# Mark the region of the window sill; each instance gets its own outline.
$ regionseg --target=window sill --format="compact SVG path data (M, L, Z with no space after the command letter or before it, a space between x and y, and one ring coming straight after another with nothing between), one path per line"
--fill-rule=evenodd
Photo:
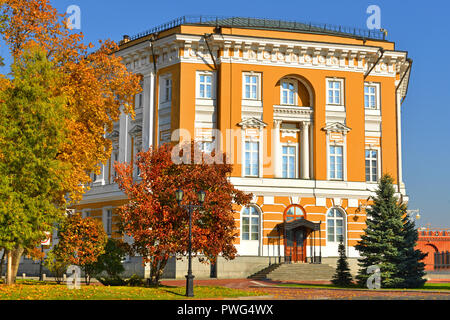
M326 106L326 110L329 111L336 111L345 112L346 110L345 105L341 105L327 104Z
M262 100L256 99L242 99L242 100L241 104L245 106L251 106L262 107L263 105Z

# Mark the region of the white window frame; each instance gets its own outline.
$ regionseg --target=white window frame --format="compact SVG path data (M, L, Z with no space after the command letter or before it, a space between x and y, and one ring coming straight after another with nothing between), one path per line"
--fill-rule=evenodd
M163 104L170 103L172 100L172 93L173 83L172 79L171 74L165 74L160 76L159 80L160 94L160 105Z
M330 144L329 143L327 152L328 160L328 174L329 180L342 181L346 180L345 179L345 149L344 145L338 144ZM331 156L332 158L331 149L333 147L342 149L342 155L341 153L342 161L342 178L332 177L331 174ZM337 163L335 160L335 169L334 167L335 175L337 172ZM334 154L336 159L337 159L338 154Z
M241 241L256 242L260 243L261 237L261 229L262 213L256 205L252 204L251 204L246 207L243 208L241 212L241 222L240 220L241 225L240 232L241 232L240 237ZM258 239L251 239L252 232L253 234L255 233L251 231L254 224L251 222L252 218L252 217L256 217L257 215L258 220L257 227L258 225L258 229L257 236L258 234ZM244 217L248 217L249 219L249 232L248 230L249 239L244 239L243 237L244 233L243 229L244 223L243 224ZM253 207L257 214L253 214L245 215L244 214L245 209L251 207Z
M380 110L381 106L380 101L381 101L380 90L380 83L370 82L365 82L364 85L364 106L365 110ZM365 91L367 87L371 87L375 88L375 92L373 95L375 100L375 104L372 108L372 106L366 107L366 93Z
M298 145L290 143L286 143L281 145L281 170L282 178L285 179L298 179L298 171L299 173L298 164ZM285 155L283 152L283 148L286 147L291 148L295 148L294 161L295 165L294 170L294 178L284 177L283 172L283 159Z
M142 89L142 91L135 96L135 108L138 109L143 107L144 89L144 83L143 78L140 82L140 86Z
M283 79L280 84L280 104L283 105L289 105L293 106L294 105L298 105L298 82L294 79L286 78L288 79ZM287 84L288 86L292 84L293 86L293 91L286 89L283 88L283 84ZM289 100L289 95L292 91L293 95L293 100L291 104ZM284 92L287 92L287 102L283 101L284 95L283 97Z
M242 85L242 100L259 101L261 101L261 80L262 76L261 73L253 72L243 72ZM256 88L256 93L255 91L256 96L254 99L252 96L252 90L250 90L250 97L246 97L246 88L247 86L246 77L256 77L256 84L251 83L249 84L251 87L255 86Z
M208 71L197 71L196 80L196 97L197 99L206 100L213 100L216 98L215 87L215 73ZM206 86L208 86L208 82L204 83L201 82L201 78L202 76L209 77L211 77L211 83L209 84L211 87L211 95L210 97L206 96ZM201 88L202 84L205 85L205 89L204 93L205 93L202 97L201 92Z
M260 159L260 151L261 143L259 140L257 141L250 139L245 139L244 144L243 149L244 147L243 154L244 158L243 169L244 177L259 177L260 175L261 166ZM250 161L250 174L247 174L247 143L254 144L258 145L257 146L256 151L251 149L251 147L249 151L250 153L250 160L254 160L253 158L256 152L257 166L258 171L256 175L253 175L252 172L253 170L252 161Z
M342 220L342 231L343 243L346 244L347 238L347 215L345 211L338 207L331 207L326 213L326 242L328 243L339 244L341 240L337 239L336 225L336 221L338 220ZM333 226L334 230L333 235L334 240L329 240L329 220L333 220ZM329 217L328 215L331 210L335 210L339 211L342 215L342 218L336 218L335 215L333 217Z
M345 84L344 79L338 78L327 78L326 81L326 105L339 106L343 106L345 105L345 101L344 92L345 92L344 87ZM333 101L331 102L329 101L330 95L330 90L331 90L336 93L337 89L331 88L329 87L331 82L336 82L340 84L339 93L339 98L340 98L338 103L335 102L335 96L333 93Z
M102 211L103 217L103 223L104 229L109 238L112 236L113 230L113 215L114 217L113 207L104 207ZM110 231L109 233L108 226L108 212L111 212L110 223Z
M377 154L377 162L376 166L377 166L376 180L374 182L372 178L373 178L372 169L373 169L372 164L373 159L370 156L370 159L367 158L365 154L365 172L367 169L366 162L369 161L371 162L369 167L370 169L370 178L371 179L367 180L367 173L366 176L366 183L377 183L380 176L381 168L380 163L380 149L378 148L367 148L366 146L365 151L365 153L368 151L373 152L371 151L375 151Z

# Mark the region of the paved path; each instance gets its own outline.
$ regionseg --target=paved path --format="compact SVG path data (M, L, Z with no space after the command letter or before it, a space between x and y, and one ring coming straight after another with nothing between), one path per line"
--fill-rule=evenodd
M218 279L216 280L195 280L193 285L200 286L221 286L238 289L253 291L257 291L267 293L267 296L258 297L257 299L282 300L341 300L393 300L450 300L450 292L424 291L365 290L309 288L277 287L282 282L270 281L265 281L246 279ZM184 286L186 281L180 280L164 280L161 284L172 286ZM330 282L324 281L308 281L309 284L327 284ZM253 296L248 299L255 299ZM298 283L306 283L304 282L295 282Z

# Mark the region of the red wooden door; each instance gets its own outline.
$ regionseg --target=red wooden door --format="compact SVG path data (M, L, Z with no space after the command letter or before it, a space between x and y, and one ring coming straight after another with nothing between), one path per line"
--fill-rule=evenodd
M300 229L301 230L286 231L286 250L285 255L290 258L292 262L306 262L306 255L305 234L304 230Z

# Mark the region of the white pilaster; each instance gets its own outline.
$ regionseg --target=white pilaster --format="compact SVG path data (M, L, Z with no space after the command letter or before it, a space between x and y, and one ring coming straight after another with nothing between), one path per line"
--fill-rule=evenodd
M273 152L274 176L276 178L280 178L282 177L281 162L281 156L280 149L281 151L280 142L280 135L281 121L279 120L275 120L274 122L273 143Z
M128 131L129 121L129 116L123 112L123 109L122 112L120 116L119 125L120 123L119 134L119 162L123 163L128 161L127 156L129 152L130 148Z
M144 102L143 112L142 135L142 147L143 151L147 151L153 143L154 113L154 92L155 78L153 73L150 74L144 77Z
M398 155L398 181L400 182L399 186L403 185L402 163L402 138L401 117L401 95L402 94L398 93L396 98L397 100L397 129L398 127L397 136L397 145L398 151L397 149ZM380 155L380 162L381 160L381 153Z
M308 122L303 122L302 124L301 141L301 169L302 167L301 174L301 178L304 180L309 180L310 178L310 160L309 153L310 149L309 144L310 139L309 138L309 131L310 123Z

